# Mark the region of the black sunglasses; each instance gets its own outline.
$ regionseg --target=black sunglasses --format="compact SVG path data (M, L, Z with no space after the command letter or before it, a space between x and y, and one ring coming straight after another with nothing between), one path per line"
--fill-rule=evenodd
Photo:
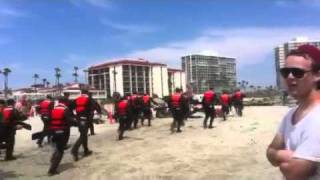
M299 79L300 78L304 77L304 75L306 72L310 72L310 71L298 68L281 68L280 71L281 75L285 78L288 78L289 74L291 73L293 76L294 77Z

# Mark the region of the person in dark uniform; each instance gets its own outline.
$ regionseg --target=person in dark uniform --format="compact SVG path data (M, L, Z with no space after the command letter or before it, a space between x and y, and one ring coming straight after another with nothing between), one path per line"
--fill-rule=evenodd
M210 89L205 92L204 92L202 101L202 105L205 113L205 117L203 123L203 127L206 128L207 128L207 121L209 117L210 119L209 128L213 128L213 123L216 112L215 111L215 105L214 107L216 100L216 96L214 90L213 92L213 88L208 88Z
M59 97L58 100L58 105L57 105L53 108L51 112L50 117L48 124L48 131L52 136L52 141L55 145L55 150L51 157L50 166L49 170L48 171L48 175L54 175L58 173L57 169L62 159L64 152L65 147L67 144L70 134L70 126L73 120L71 111L68 108L65 104L66 102L64 97Z
M79 138L78 138L73 147L71 151L72 154L75 161L78 161L78 152L81 145L83 146L84 152L84 156L92 155L92 151L88 149L88 131L89 123L90 113L93 103L89 97L88 95L88 91L83 89L82 91L81 89L81 95L74 100L75 104L76 118L77 121L80 134Z
M221 105L221 109L223 117L224 122L226 119L226 117L229 112L229 108L230 98L227 92L228 91L223 90L223 91L219 98L219 101Z
M21 129L23 126L19 123L27 119L27 117L25 116L16 109L15 110L14 104L15 106L15 101L12 99L8 99L7 102L7 106L2 109L2 120L0 123L0 142L1 146L4 143L6 151L5 160L7 161L16 159L17 158L13 156L15 142L15 138L16 130Z
M5 101L6 100L0 99L0 130L1 131L2 131L4 131L1 126L2 126L3 118L3 109L4 109L6 104ZM5 148L3 147L2 146L2 140L0 140L0 149ZM0 132L0 138L2 136L1 133L2 132ZM0 153L1 155L1 150Z
M59 103L61 103L65 105L68 109L70 116L71 119L75 120L76 118L74 112L73 112L75 108L75 104L73 100L70 99L70 93L66 92L65 93L64 91L63 96L60 100ZM69 137L70 137L70 131L66 131L66 133L69 133L69 134L66 135L66 136L68 139L66 140L68 143Z
M175 131L179 133L183 131L181 131L181 126L183 122L184 116L184 109L186 104L184 99L182 95L182 90L178 88L176 88L175 93L171 94L169 98L169 101L168 105L173 117L173 122L171 125L171 130L172 134L175 130L176 127L178 129Z
M89 93L89 97L92 102L91 111L90 109L89 125L90 135L95 135L94 128L94 116L95 110L100 116L101 114L101 108L97 101L95 101L92 97L92 93Z
M243 99L245 96L246 95L239 90L241 89L238 89L234 92L233 97L234 107L238 116L242 116L243 104Z
M130 96L130 102L132 110L132 118L133 128L135 128L135 130L138 126L139 117L141 113L142 107L142 100L141 96L139 96L136 92L132 92L134 93ZM130 128L132 126L131 124Z
M54 106L54 102L52 97L49 95L48 94L45 100L40 101L37 107L37 113L40 114L41 119L43 123L43 132L44 136L40 137L37 142L38 146L41 147L42 147L42 143L45 136L45 133L46 135L49 143L50 141L50 134L49 136L46 132L49 119L49 116Z
M189 92L185 92L181 94L183 95L182 96L185 101L185 106L183 107L183 111L184 117L182 122L182 126L184 126L186 120L187 122L188 118L188 117L192 115L191 108L190 110L191 101L191 97L189 96ZM182 93L182 90L181 91Z
M141 123L142 127L144 124L144 119L148 119L148 126L151 126L152 111L151 110L151 98L148 93L145 93L142 97L143 106L142 107L143 117L142 115Z
M1 99L0 100L0 122L4 121L3 120L3 112L2 112L5 106L5 100Z
M124 131L128 129L129 129L130 123L130 118L132 115L131 106L130 102L126 96L123 97L115 103L115 112L114 116L118 119L119 124L118 133L118 140L122 140L123 139Z
M232 112L233 101L232 96L233 98L233 94L229 91L227 91L228 97L229 95L229 99L228 110L229 108L228 114Z

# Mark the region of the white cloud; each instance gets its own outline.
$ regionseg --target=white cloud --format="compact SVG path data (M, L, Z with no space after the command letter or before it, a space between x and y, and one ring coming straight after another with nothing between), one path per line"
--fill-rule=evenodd
M201 36L185 41L172 42L152 48L134 51L125 55L125 57L144 58L153 61L162 62L174 67L180 67L181 62L180 57L186 55L200 53L204 51L217 52L220 56L233 57L237 58L237 66L241 67L252 64L257 64L265 60L273 54L273 49L277 46L286 42L297 36L306 36L313 40L317 40L320 39L320 28L316 27L307 27L269 28L248 27L248 28L213 29L208 29L203 32ZM269 60L273 62L273 59Z
M104 19L100 22L105 25L117 30L124 31L131 33L151 33L157 31L157 28L154 27L149 25L137 24L125 24L117 23Z
M3 16L19 17L21 17L26 16L24 15L26 14L21 11L15 9L9 8L1 8L0 11L0 15Z
M0 3L0 28L9 28L13 26L15 24L13 23L16 18L20 18L28 16L26 15L28 14L22 11L23 10L18 10L7 6L6 4Z
M73 53L68 53L66 57L62 59L62 62L68 65L74 65L74 66L81 63L83 61L87 59L86 57L78 55Z
M282 7L287 7L298 6L296 5L301 6L305 6L309 7L318 8L320 7L320 0L276 0L275 3L275 5Z
M110 0L70 0L71 3L77 6L80 6L82 4L88 4L95 7L104 8L111 8L113 6Z
M106 8L109 7L111 7L111 3L110 0L86 0L88 3L94 6Z

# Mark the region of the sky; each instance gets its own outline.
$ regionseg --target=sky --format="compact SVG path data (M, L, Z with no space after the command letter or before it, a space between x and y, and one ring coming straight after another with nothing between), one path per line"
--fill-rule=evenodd
M34 83L33 74L38 73L41 79L47 78L53 85L55 81L54 68L59 67L62 71L61 83L74 81L72 75L74 66L78 66L80 70L80 81L84 82L84 75L83 70L94 64L105 62L119 58L142 58L154 62L164 63L173 68L181 68L181 56L201 53L212 54L236 58L237 68L237 81L246 80L252 85L259 85L264 86L275 85L274 48L299 36L307 37L311 40L320 40L320 0L61 0L57 1L47 0L0 0L0 69L7 67L13 71L9 74L9 88L15 88L28 87ZM4 76L0 75L0 89L3 89Z

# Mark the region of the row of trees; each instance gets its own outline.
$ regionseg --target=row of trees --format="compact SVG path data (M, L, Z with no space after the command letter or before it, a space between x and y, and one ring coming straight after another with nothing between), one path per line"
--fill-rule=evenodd
M55 69L54 67L55 75L55 79L56 77L55 84L55 85L59 87L60 85L60 79L62 75L61 74L61 69L57 67ZM76 66L75 65L73 69L74 71L72 75L73 77L74 75L74 82L77 83L78 83L78 78L79 74L78 73L79 68ZM37 80L40 78L39 74L35 73L33 76L34 82L34 88L37 84ZM43 86L45 87L49 87L50 83L46 78L43 78L42 81Z
M238 86L238 88L244 91L258 91L264 89L276 89L276 88L272 86L273 85L263 87L258 85L259 86L250 85L248 81L243 80L239 82L237 82Z
M11 72L12 72L11 69L7 68L2 68L4 69L0 69L0 75L1 73L4 77L4 90L3 90L5 98L7 98L8 92L9 91L8 84L8 77ZM54 69L55 73L56 83L55 83L57 87L60 87L61 69L57 67ZM73 69L74 71L72 75L73 77L74 75L74 82L77 83L78 83L78 76L79 76L78 72L79 68L76 66L75 65ZM39 74L36 73L32 76L34 80L34 86L36 89L37 81L40 77ZM46 78L43 78L42 81L43 86L45 87L49 87L50 83Z
M281 93L275 86L271 86L273 85L263 87L258 85L259 86L250 85L248 81L243 80L238 82L237 81L238 88L243 91L245 92L248 97L262 97L266 96L270 97L278 95L282 94Z

